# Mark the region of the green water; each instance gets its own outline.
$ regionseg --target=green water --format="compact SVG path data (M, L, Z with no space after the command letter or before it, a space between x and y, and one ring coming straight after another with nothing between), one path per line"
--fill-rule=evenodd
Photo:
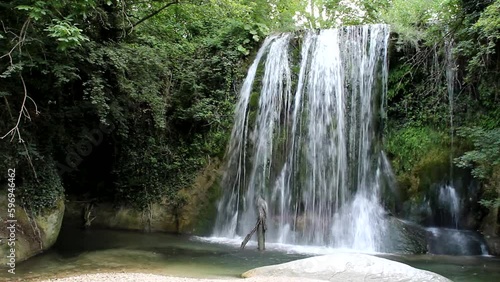
M284 249L269 247L267 251L263 253L258 252L252 245L247 250L241 251L234 245L210 243L188 236L181 236L159 233L145 233L125 231L100 230L84 231L77 229L63 228L58 241L51 250L17 265L15 276L3 271L0 275L0 281L34 281L51 277L61 277L78 274L113 271L142 272L189 277L195 277L216 278L220 277L237 279L239 275L249 269L261 266L286 262L311 256L306 254L290 253ZM477 257L421 256L406 256L380 255L387 258L406 263L415 267L436 272L456 281L500 281L500 258Z

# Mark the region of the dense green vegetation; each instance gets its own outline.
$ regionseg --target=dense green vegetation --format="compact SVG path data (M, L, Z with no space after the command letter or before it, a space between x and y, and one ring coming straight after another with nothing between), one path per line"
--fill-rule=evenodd
M233 105L250 54L271 30L289 26L297 4L289 1L273 1L274 7L255 1L142 1L138 0L122 1L89 0L71 1L19 1L1 2L0 57L1 87L0 131L4 137L0 144L0 169L17 168L17 179L23 204L35 211L51 207L63 192L83 198L104 200L143 208L164 196L174 203L183 201L176 195L179 189L191 184L195 174L209 159L222 157L230 131Z
M385 1L365 0L350 1L356 5L336 0L300 1L270 0L249 1L243 0L119 0L42 1L16 0L0 3L0 138L0 172L12 167L18 170L17 180L23 204L35 212L52 206L64 193L84 199L95 199L143 208L164 197L176 208L186 200L176 192L192 183L195 174L213 158L222 158L230 132L234 102L248 64L264 37L271 32L344 25L383 22L391 24L394 34L391 47L386 147L401 183L415 182L417 172L434 153L450 150L458 166L471 168L474 175L487 183L499 168L500 98L498 80L499 70L500 0L389 0ZM483 203L493 205L498 194L490 193ZM418 189L410 183L404 189Z
M500 100L498 76L500 68L498 55L500 23L500 1L485 0L481 1L427 1L413 0L409 1L392 1L393 7L381 16L392 25L392 30L398 35L393 41L391 54L388 101L388 112L389 120L386 145L401 183L409 192L409 197L417 197L416 191L429 184L422 180L422 173L428 174L438 164L472 169L472 174L486 183L493 181L493 171L498 168L498 153L500 149L498 138ZM490 199L481 202L490 207L498 193L482 191L483 196ZM448 170L447 177L451 177L452 170ZM454 159L445 161L450 156Z

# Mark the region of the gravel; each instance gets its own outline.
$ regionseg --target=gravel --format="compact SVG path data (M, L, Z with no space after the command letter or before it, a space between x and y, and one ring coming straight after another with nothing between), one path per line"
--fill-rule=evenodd
M208 279L189 278L158 275L154 274L138 273L98 273L96 274L86 274L62 278L44 280L43 282L86 282L93 281L91 282L108 281L131 282L139 281L140 282L219 282L223 281L232 282L238 281L251 282L319 282L325 280L321 280L287 277L254 277L245 279L241 278Z

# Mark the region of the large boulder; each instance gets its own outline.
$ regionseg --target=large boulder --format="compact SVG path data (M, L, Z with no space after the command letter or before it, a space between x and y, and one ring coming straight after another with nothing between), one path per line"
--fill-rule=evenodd
M336 254L313 257L276 265L260 267L248 271L242 274L243 278L256 277L297 277L324 280L327 281L352 282L362 281L413 282L421 281L436 282L450 282L452 281L440 275L427 271L414 268L405 264L378 257L363 254L347 253L338 253Z
M63 218L65 207L63 198L60 198L57 202L55 207L49 210L46 210L38 214L28 215L28 213L23 207L16 206L16 230L15 234L16 242L15 247L16 263L23 261L48 249L56 242L59 234ZM6 242L10 234L7 229L7 220L2 213L0 216L0 248L0 266L4 267L9 262L7 256L10 252L10 248ZM0 205L7 208L7 197L3 193L0 197Z
M388 226L386 241L385 239L386 252L405 254L424 254L428 252L427 231L419 225L406 221L404 221L392 216L387 216Z

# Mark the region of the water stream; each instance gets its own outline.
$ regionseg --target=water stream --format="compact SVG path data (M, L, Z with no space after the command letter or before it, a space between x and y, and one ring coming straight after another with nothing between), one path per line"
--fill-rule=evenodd
M446 37L445 42L445 56L446 78L447 89L449 104L450 138L450 179L453 179L453 162L454 138L454 122L453 118L454 110L454 94L455 90L456 70L456 62L453 53L454 44L451 38Z

